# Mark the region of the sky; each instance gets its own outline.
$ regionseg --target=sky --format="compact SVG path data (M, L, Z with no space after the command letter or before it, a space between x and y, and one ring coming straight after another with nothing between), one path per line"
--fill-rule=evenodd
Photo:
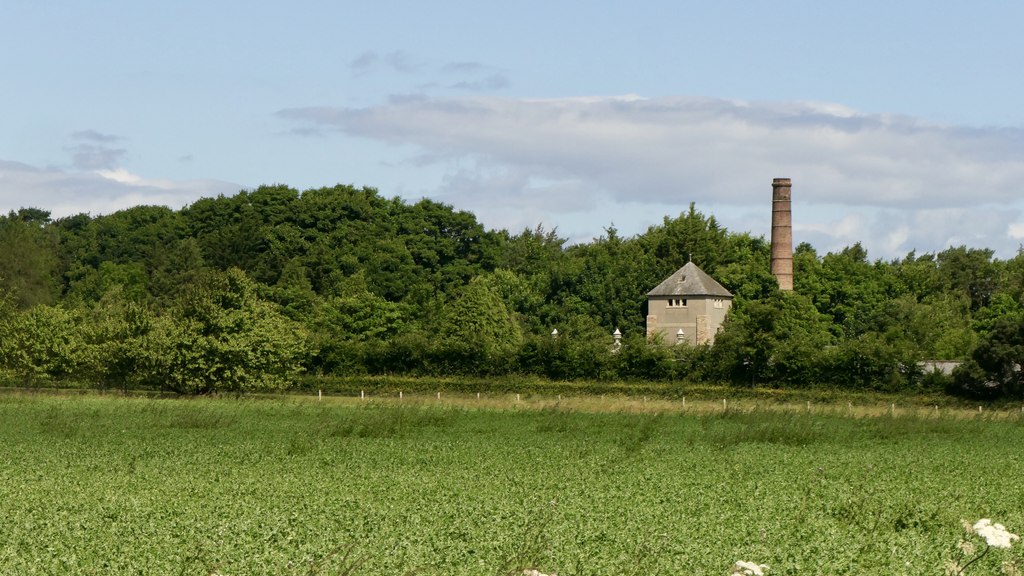
M500 3L461 0L348 2L296 0L285 2L3 0L0 32L0 214L30 206L49 210L55 218L86 212L95 216L146 203L181 208L203 197L230 195L266 184L285 184L300 190L343 184L374 187L385 197L430 198L473 213L486 227L516 232L541 226L572 242L587 242L614 227L623 236L638 234L695 206L730 230L768 237L773 177L792 178L794 243L809 242L821 255L860 242L871 259L887 260L959 246L993 249L997 258L1013 258L1024 243L1024 33L1024 3L866 0L854 3L802 1L520 1Z

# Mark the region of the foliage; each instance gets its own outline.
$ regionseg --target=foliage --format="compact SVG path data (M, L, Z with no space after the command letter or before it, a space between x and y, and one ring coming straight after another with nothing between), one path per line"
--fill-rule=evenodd
M27 310L7 315L0 324L0 360L4 366L16 372L26 385L39 378L62 378L74 372L82 353L81 344L74 336L81 322L79 314L59 306L37 305Z
M611 334L607 333L588 316L573 315L561 327L556 337L549 334L533 334L529 335L520 350L518 363L521 370L528 373L540 374L549 378L559 380L586 379L607 379L616 374L612 350L613 340Z
M1012 318L998 322L973 352L969 360L954 371L954 391L960 393L983 398L1003 397L1024 398L1024 328L1024 321Z
M0 291L12 298L15 306L24 309L40 304L52 304L58 295L56 235L50 225L49 212L32 208L23 209L0 217Z
M24 208L0 218L0 293L7 304L0 321L52 334L19 335L6 346L8 362L27 378L76 378L105 386L157 385L173 372L177 391L210 391L229 381L228 389L244 389L271 369L269 360L247 359L254 366L235 374L223 364L242 356L243 334L288 332L277 353L289 358L271 386L282 386L298 370L321 374L387 374L474 375L519 372L557 378L729 381L739 385L916 390L926 382L916 365L924 360L967 360L1010 320L1024 318L1024 252L1002 262L989 250L961 246L886 262L871 259L860 243L821 256L806 242L794 250L795 291L781 295L769 270L770 247L764 238L729 231L693 206L629 238L610 224L599 238L574 244L539 225L516 234L485 229L472 214L429 199L412 202L385 197L373 188L342 185L300 191L281 184L198 201L180 210L156 206L138 206L96 217L84 213L52 221L44 209ZM691 259L734 294L733 309L713 347L650 347L637 336L645 332L646 292ZM1000 379L974 359L953 391L999 397L1016 385L982 386ZM211 279L238 273L247 278L247 303L238 310L211 296ZM608 339L616 328L625 334L629 349L612 355ZM231 328L204 311L216 310L248 319ZM54 322L73 327L68 333L53 333ZM257 349L274 349L267 337L259 337ZM563 337L549 338L555 327Z
M456 297L442 309L437 331L439 345L435 353L441 365L450 370L468 369L476 373L500 373L508 371L513 366L515 356L524 341L521 328L507 308L496 284L483 276L474 279L461 290Z
M84 376L103 386L110 385L125 389L132 389L139 385L152 383L151 365L154 361L148 342L156 319L152 313L138 302L125 294L121 286L115 286L107 291L101 299L85 312L79 335L81 346L79 376Z
M167 389L180 393L239 392L283 389L302 369L302 364L308 352L306 336L301 326L287 319L274 305L259 298L256 292L257 285L239 269L231 269L224 273L212 273L185 295L172 310L172 315L160 317L154 326L151 352L154 363L152 378L159 379Z

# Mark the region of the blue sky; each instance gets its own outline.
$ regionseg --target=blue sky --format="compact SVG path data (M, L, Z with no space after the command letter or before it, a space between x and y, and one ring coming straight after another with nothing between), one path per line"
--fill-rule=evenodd
M377 187L385 197L432 198L475 213L486 226L516 231L540 224L574 241L587 241L611 226L630 236L683 211L692 203L734 231L766 235L770 228L771 179L793 178L795 238L825 253L861 240L872 258L894 258L961 245L992 248L1002 258L1012 257L1024 241L1024 80L1018 63L1024 51L1024 3L928 1L829 3L804 1L636 2L523 1L497 4L476 1L251 3L183 0L174 3L37 1L6 0L0 27L0 212L35 205L61 216L82 212L100 214L139 204L186 205L199 198L280 182L301 189L344 183Z

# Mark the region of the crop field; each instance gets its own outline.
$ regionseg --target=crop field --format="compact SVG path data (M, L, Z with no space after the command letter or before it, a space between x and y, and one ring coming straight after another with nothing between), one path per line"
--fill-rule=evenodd
M737 559L770 565L767 574L850 575L943 574L965 537L983 550L983 542L966 534L961 523L988 517L1017 533L1024 532L1024 425L1019 414L929 412L854 414L825 410L648 406L640 410L568 410L565 405L496 404L483 407L424 400L172 399L0 394L0 574L188 574L521 575L524 569L568 575L725 575ZM1018 541L1012 549L993 549L965 574L1019 573L1024 567L1024 547Z

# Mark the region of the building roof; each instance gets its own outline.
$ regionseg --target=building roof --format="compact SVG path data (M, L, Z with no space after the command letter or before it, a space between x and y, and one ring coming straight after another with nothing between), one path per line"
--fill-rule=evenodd
M670 276L648 293L648 297L655 296L713 296L727 298L732 298L732 294L715 280L693 263L689 262Z

